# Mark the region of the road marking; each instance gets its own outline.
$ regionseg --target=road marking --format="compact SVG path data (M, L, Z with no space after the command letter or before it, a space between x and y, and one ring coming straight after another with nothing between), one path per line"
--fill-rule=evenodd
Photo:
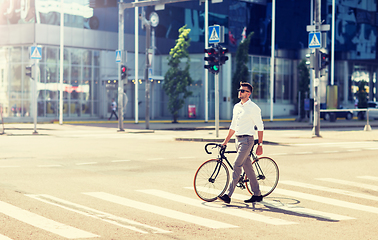
M164 158L151 158L146 160L150 161L161 160L164 160Z
M19 166L0 166L0 168L17 168L21 166Z
M351 152L355 152L362 151L362 149L349 149L346 151Z
M93 165L98 163L96 162L85 162L81 163L76 163L76 165Z
M52 220L33 213L4 202L0 201L0 212L13 218L33 226L47 231L61 236L67 238L71 239L82 238L89 238L100 237L100 236L66 225Z
M366 148L364 149L371 150L378 150L378 148Z
M356 178L366 179L376 181L378 181L378 177L370 176L359 176Z
M90 217L104 221L111 224L145 234L149 233L151 232L147 230L153 230L153 233L169 233L171 232L158 228L143 224L135 221L120 217L94 209L81 205L70 202L59 198L44 194L27 194L26 196L36 199L43 202L77 213ZM136 228L141 226L144 230ZM135 226L129 226L133 224Z
M289 155L287 154L289 153L271 153L268 155L273 156Z
M191 157L179 157L179 159L194 159L196 157L193 156Z
M196 216L165 208L136 201L129 199L110 194L103 192L89 192L84 194L110 202L119 204L124 206L133 208L149 212L171 218L203 226L216 229L219 228L235 228L239 226L237 226L217 221Z
M301 155L304 154L313 154L313 152L294 152L296 153L292 153L295 154Z
M334 221L355 219L350 217L331 213L324 212L297 206L292 204L284 204L280 202L276 201L272 201L266 200L266 198L265 197L263 201L259 203L267 207L281 209L290 212L302 214L313 217L325 219ZM232 196L233 199L244 200L251 196L250 195L248 196L234 193ZM187 189L193 190L193 188L191 187L184 187ZM216 191L214 191L214 193L219 193ZM262 187L264 186L259 186Z
M62 165L37 165L37 167L43 168L56 167L62 167Z
M346 202L347 201L338 200L326 197L323 197L315 195L304 193L289 190L279 189L275 189L273 192L277 194L289 196L293 198L294 197L305 199L312 201L319 202L322 204L326 204L333 205L338 207L342 207L356 210L361 211L378 214L378 208L354 203Z
M0 235L0 240L12 240L12 239L8 237L1 234Z
M246 211L239 209L224 207L221 205L214 203L205 203L201 200L194 199L178 195L163 191L151 189L152 190L138 190L138 191L166 199L197 207L203 208L209 210L219 212L223 214L227 214L238 217L244 218L255 221L263 222L268 224L277 225L282 225L297 224L297 223L279 219L270 217L267 217L263 215L252 212Z
M128 162L131 160L113 160L110 162L115 163L124 162Z
M325 151L322 153L339 153L341 151Z
M337 189L326 187L316 185L308 184L292 181L290 181L280 180L279 183L293 186L302 187L304 188L318 190L323 191L340 194L344 195L349 196L366 199L371 200L378 201L378 197L366 194L361 193L357 193L349 191Z
M344 185L352 186L366 189L374 191L378 191L378 186L374 185L359 183L354 182L350 181L336 179L330 178L317 178L317 180L325 181L329 182L336 183Z

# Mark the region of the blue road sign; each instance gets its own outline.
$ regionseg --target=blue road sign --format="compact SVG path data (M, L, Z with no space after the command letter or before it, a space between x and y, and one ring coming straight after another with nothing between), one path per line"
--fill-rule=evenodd
M310 49L317 48L321 48L321 32L312 32L314 33L309 33L309 41L308 46Z
M116 50L116 53L115 60L117 63L122 62L122 54L121 50Z
M42 57L42 48L40 47L35 46L31 46L30 51L30 59L41 59Z
M215 25L213 26L209 26L209 44L215 43L219 43L220 41L220 27L219 25Z

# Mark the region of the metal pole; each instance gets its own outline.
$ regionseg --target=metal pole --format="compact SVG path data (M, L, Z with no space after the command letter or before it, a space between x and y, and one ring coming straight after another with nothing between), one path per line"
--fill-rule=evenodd
M320 137L320 93L319 89L320 85L319 61L319 49L316 49L315 52L315 76L314 87L315 91L314 102L314 136L319 137ZM317 31L319 28L320 30L321 22L321 1L319 0L315 0L314 15L314 19Z
M272 1L272 26L271 33L272 37L271 42L271 57L270 76L270 121L273 121L273 109L274 83L274 75L275 55L275 2L277 1L273 0Z
M146 30L146 58L145 77L145 98L146 104L145 102L146 108L145 119L146 125L146 129L149 129L150 111L150 91L149 76L148 70L150 66L148 55L149 53L151 33L151 28L150 24L145 24Z
M139 63L139 17L139 8L135 6L135 34L134 38L135 48L135 73L134 88L135 96L134 101L135 111L134 113L135 123L139 123L139 94L138 96L139 88L139 81L138 77ZM135 0L136 3L139 0Z
M123 63L123 58L118 64L118 116L118 126L119 130L117 131L124 131L123 124L124 117L123 114L123 108L124 100L123 102L124 90L124 84L123 80L121 76L121 70L120 70ZM118 48L121 52L123 56L124 53L124 10L122 6L122 4L123 0L121 0L120 4L119 5L119 13L118 44Z
M216 136L218 139L219 135L219 74L215 74L215 124Z
M208 70L205 70L205 121L207 124L208 120L208 110L209 112L208 105ZM210 0L205 0L205 49L207 49L209 44L208 41L209 41L208 25L208 1ZM207 55L205 52L205 56Z
M335 43L335 10L336 6L335 4L335 0L332 0L332 22L331 43L331 85L334 85L334 61Z
M61 0L61 7L60 26L60 72L59 91L59 124L62 125L63 123L63 78L64 68L63 64L64 60L64 10L63 3L64 5L64 0Z
M38 98L37 89L37 80L38 75L37 72L39 68L39 60L37 59L35 59L35 67L34 76L33 93L33 103L34 107L33 111L34 129L33 134L38 134L37 129L36 131L37 119L37 96Z

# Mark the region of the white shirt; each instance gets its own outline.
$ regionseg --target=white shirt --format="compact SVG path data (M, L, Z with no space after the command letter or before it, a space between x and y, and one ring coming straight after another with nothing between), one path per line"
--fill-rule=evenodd
M116 111L117 105L115 101L113 101L112 104L112 110Z
M255 135L255 125L258 131L263 131L264 127L261 115L261 109L254 103L249 99L243 104L240 102L234 105L233 112L232 123L231 121L230 129L234 130L236 136L245 135L251 135L251 136Z

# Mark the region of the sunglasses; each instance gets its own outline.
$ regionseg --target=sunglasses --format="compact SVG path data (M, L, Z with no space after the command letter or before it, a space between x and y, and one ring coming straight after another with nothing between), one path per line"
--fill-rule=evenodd
M242 89L238 89L238 91L242 93L246 92L250 92L250 91Z

